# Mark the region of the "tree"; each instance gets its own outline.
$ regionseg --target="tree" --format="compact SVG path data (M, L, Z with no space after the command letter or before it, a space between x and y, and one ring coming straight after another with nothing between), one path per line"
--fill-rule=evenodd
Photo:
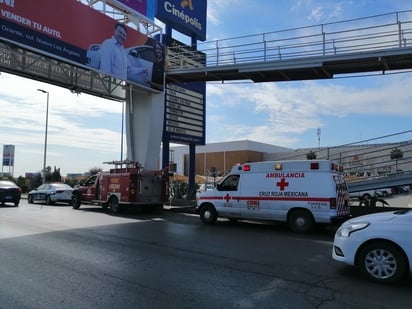
M54 167L54 171L51 174L51 181L54 182L61 182L61 179L60 168L58 168Z
M395 148L391 150L390 156L391 160L395 160L395 167L396 165L395 173L397 173L398 169L398 159L404 158L403 157L403 152L399 148Z
M17 179L16 184L21 188L23 193L27 193L29 190L29 186L28 188L27 182L25 177L19 176Z
M313 160L317 158L317 156L315 152L311 151L306 154L307 160Z
M102 170L102 169L98 167L93 167L89 169L89 173L91 176L96 174L103 171Z
M31 178L30 179L30 189L32 189L36 188L42 184L42 177L40 173L37 174Z

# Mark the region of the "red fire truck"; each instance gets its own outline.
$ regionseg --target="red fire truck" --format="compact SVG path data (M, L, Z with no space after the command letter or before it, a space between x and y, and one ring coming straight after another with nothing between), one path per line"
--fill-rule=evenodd
M101 172L88 178L86 181L82 182L74 188L72 195L72 208L79 209L82 204L90 204L99 205L105 208L110 208L112 212L116 213L120 212L123 206L136 206L155 209L162 209L164 203L167 203L169 198L168 189L168 179L169 175L168 170L158 171L145 171L138 162L126 161L112 161L103 163L116 165L108 172Z

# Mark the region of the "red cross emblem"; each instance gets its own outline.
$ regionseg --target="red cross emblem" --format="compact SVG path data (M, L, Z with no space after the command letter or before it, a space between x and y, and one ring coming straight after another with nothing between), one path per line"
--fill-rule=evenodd
M286 179L284 178L282 178L281 181L276 183L277 186L279 186L281 191L283 191L285 188L286 187L290 184L284 180Z
M223 198L225 199L227 203L229 202L230 198L229 194L225 194L227 195Z

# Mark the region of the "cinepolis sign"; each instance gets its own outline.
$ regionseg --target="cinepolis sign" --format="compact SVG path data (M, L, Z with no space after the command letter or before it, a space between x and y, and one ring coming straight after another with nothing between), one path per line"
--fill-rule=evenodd
M196 36L198 40L204 41L206 38L206 22L207 0L168 0L166 1L159 1L157 8L156 17L170 26L179 31L190 36Z

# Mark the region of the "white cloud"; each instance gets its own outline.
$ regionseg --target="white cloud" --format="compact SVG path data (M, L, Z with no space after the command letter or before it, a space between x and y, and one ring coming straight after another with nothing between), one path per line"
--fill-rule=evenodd
M41 88L49 92L49 108L47 164L51 166L63 167L62 173L78 171L83 172L94 166L100 166L102 162L117 159L120 152L122 103L104 99L84 94L79 95L73 94L62 88L2 73L0 77L0 104L2 111L0 115L0 139L3 144L11 144L16 145L16 175L22 175L27 171L38 171L42 168L45 134L45 120L47 95L36 90ZM76 152L80 154L72 155Z
M353 78L351 85L342 80L328 81L312 81L289 83L237 84L228 84L208 86L208 109L207 113L208 121L208 142L215 142L225 140L239 140L248 139L285 146L295 146L299 141L301 134L324 126L327 120L348 118L354 115L365 116L399 115L412 114L412 82L407 73L396 76L381 76L366 78Z

